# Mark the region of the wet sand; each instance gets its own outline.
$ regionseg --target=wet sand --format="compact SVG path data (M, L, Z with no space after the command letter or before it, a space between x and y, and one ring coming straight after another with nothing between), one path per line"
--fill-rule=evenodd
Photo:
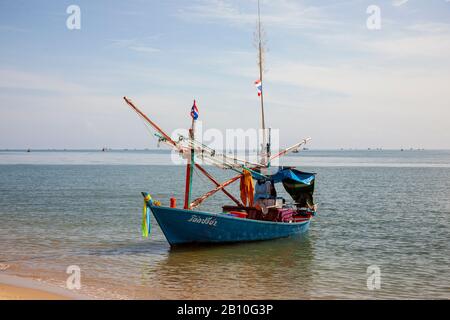
M65 289L53 286L33 280L7 275L0 275L0 300L82 300L87 298Z

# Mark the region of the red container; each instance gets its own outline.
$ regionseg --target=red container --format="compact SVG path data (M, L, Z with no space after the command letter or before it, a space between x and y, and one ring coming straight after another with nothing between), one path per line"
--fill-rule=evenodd
M172 208L176 208L176 198L170 198L170 207Z
M230 211L230 214L236 217L243 218L247 218L247 214L248 216L247 212L234 211Z

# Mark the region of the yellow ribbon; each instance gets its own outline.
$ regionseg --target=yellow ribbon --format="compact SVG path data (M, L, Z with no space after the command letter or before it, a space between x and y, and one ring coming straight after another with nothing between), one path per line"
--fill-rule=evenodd
M149 232L149 227L147 223L148 208L148 204L147 204L151 199L151 197L148 193L147 195L144 199L143 211L142 218L142 236L146 238L148 238Z

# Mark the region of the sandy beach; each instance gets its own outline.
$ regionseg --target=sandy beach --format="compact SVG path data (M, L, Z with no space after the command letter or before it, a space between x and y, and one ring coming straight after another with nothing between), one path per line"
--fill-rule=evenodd
M0 300L82 300L87 298L77 294L68 290L54 286L49 285L38 281L7 275L0 275Z

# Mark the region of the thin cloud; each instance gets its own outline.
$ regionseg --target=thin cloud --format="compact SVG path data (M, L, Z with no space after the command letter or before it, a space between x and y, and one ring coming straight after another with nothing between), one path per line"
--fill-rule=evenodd
M406 27L406 29L414 32L429 33L449 33L450 35L450 24L446 23L430 22L423 22L421 23L417 23Z
M161 51L161 50L156 48L145 46L129 46L128 48L131 50L138 52L147 53L156 53Z
M228 25L240 26L255 25L257 18L256 9L256 5L251 8L244 8L238 3L222 0L201 0L183 9L180 9L176 15L179 18L191 22L224 23ZM269 2L264 3L262 20L263 19L264 24L271 26L282 26L286 28L320 28L327 25L336 24L336 21L331 20L320 7L312 6L306 6L297 2L288 0L281 0L283 1Z
M18 27L9 25L0 25L0 32L28 32L31 30L27 29Z
M407 3L409 1L407 0L393 0L392 4L395 6L399 7Z
M111 46L118 48L124 48L128 49L132 51L143 53L157 53L161 51L160 49L153 46L146 44L149 42L153 42L159 38L160 34L149 36L143 38L123 39L116 39L110 40Z
M37 73L13 69L8 69L0 69L0 88L7 89L20 89L25 90L46 91L66 94L75 93L80 93L89 91L88 88L78 84L70 82L56 75Z
M434 35L432 36L413 36L368 42L366 44L367 48L379 52L377 53L388 55L392 57L405 57L403 58L414 57L443 58L447 60L450 53L450 40L448 35Z

